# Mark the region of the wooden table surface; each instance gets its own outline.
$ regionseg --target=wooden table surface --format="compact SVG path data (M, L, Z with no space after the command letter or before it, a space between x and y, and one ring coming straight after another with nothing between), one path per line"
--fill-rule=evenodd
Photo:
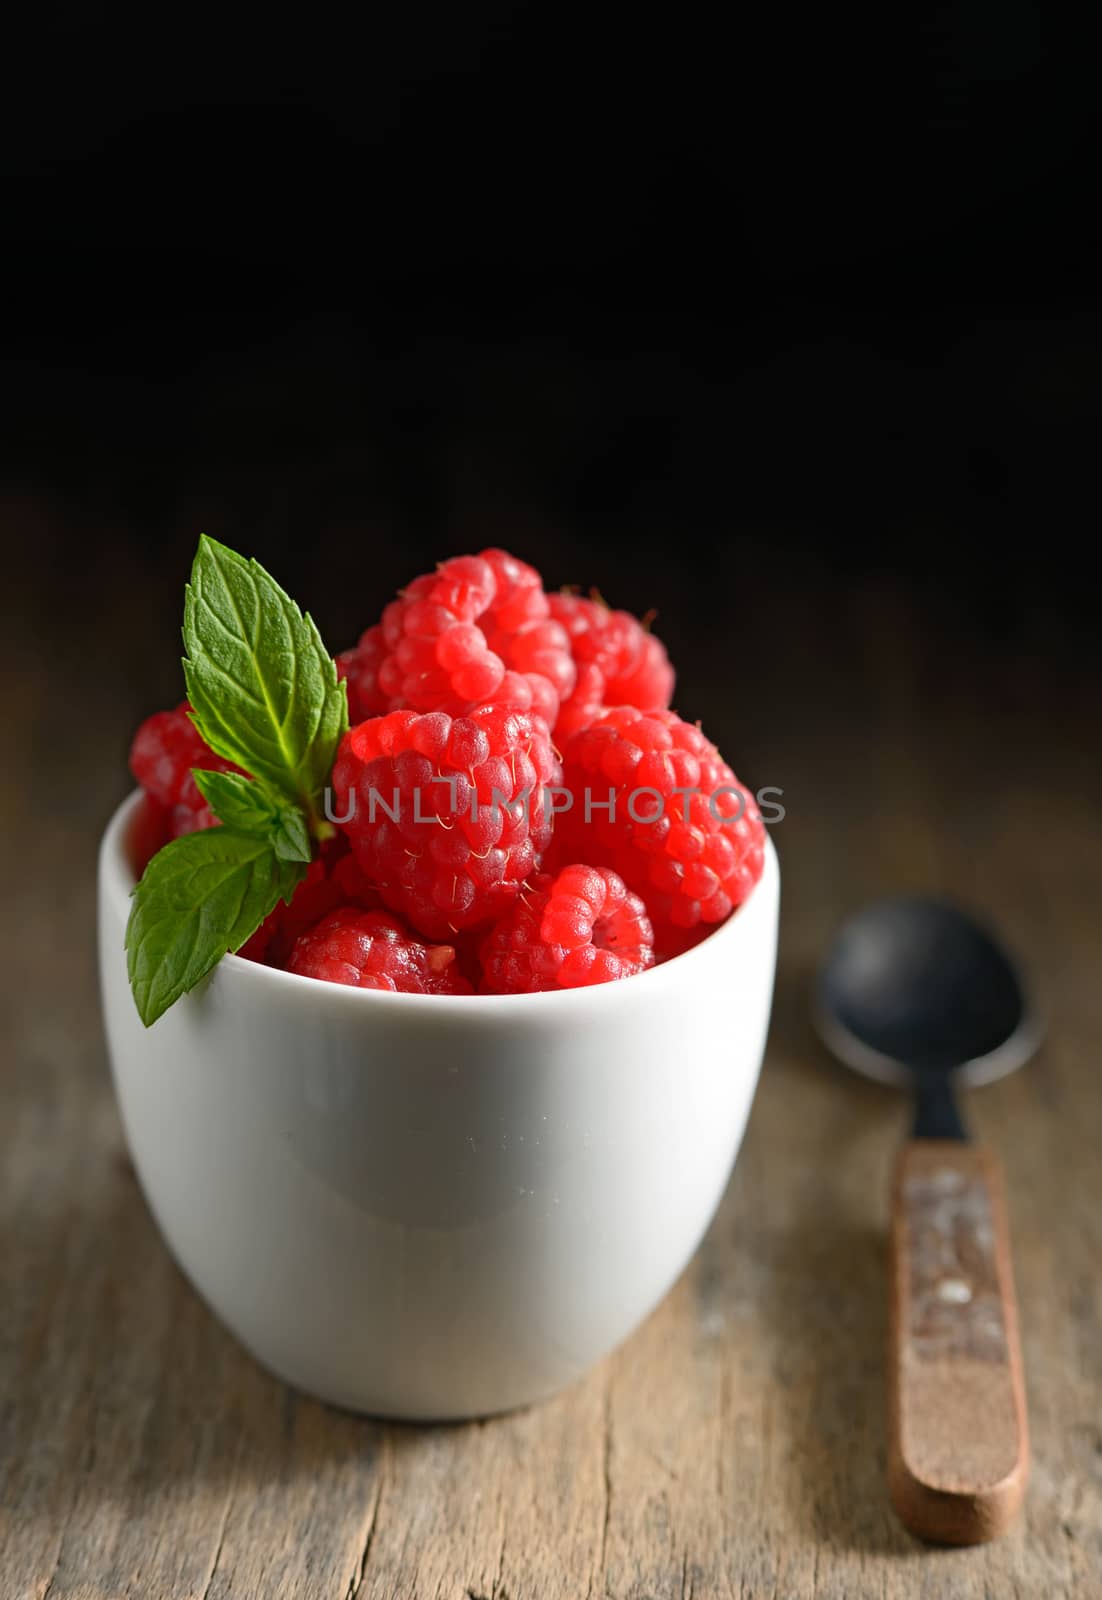
M758 618L738 653L740 683L756 660L760 689L742 690L738 726L719 730L748 779L783 786L789 815L774 831L783 869L782 949L774 1023L750 1127L720 1213L684 1277L639 1332L579 1384L533 1410L471 1426L404 1427L343 1415L292 1392L257 1368L212 1317L168 1258L125 1157L101 1039L92 926L95 835L125 787L125 744L136 717L169 695L175 642L159 631L179 574L151 609L119 600L124 562L112 545L57 598L50 507L9 500L4 511L47 555L13 582L3 640L5 906L0 957L6 991L0 1094L0 1595L6 1598L331 1596L333 1600L630 1600L900 1596L1041 1600L1102 1595L1102 1108L1097 1042L1102 1032L1102 885L1094 683L1038 624L1009 649L980 648L963 619L888 584L835 588L827 616L814 580L786 587L782 626ZM868 894L895 887L951 891L994 917L1033 972L1051 1032L1029 1069L967 1098L967 1117L1006 1163L1034 1453L1024 1518L1001 1542L964 1552L924 1549L896 1525L885 1494L885 1232L889 1168L907 1113L894 1095L832 1068L807 1026L808 975L836 920ZM720 622L707 620L681 697L718 707L734 671ZM42 649L46 612L58 623Z

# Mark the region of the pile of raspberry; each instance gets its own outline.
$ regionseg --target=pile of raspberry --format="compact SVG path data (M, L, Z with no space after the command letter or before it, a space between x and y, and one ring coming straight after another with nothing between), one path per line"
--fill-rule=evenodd
M763 870L764 830L756 804L704 733L669 709L675 678L666 650L644 620L571 592L548 594L537 571L501 549L451 559L408 585L336 665L347 687L351 723L333 767L325 835L290 906L280 904L239 954L294 973L350 986L427 994L507 994L589 986L634 975L685 950L729 916L749 895ZM185 704L147 719L134 739L129 763L146 796L136 827L135 852L145 860L172 837L218 824L194 783L193 769L235 770L205 745Z

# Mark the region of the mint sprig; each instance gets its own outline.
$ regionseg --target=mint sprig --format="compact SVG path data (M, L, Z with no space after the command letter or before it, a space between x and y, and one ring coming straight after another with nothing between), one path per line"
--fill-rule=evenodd
M195 782L222 825L175 839L152 858L134 892L125 940L131 986L141 1019L148 1026L209 973L225 953L239 950L282 899L288 903L307 870L316 841L333 830L322 818L322 799L339 742L348 726L346 691L313 623L260 565L203 535L184 600L185 676L195 724L211 749L249 774L194 770Z
M222 823L243 832L268 834L277 857L282 860L309 863L312 854L309 833L302 811L273 795L264 784L238 774L194 769L193 776L200 791Z
M338 745L348 725L346 692L313 622L255 560L247 560L207 536L202 535L186 592L184 626L186 686L200 732L218 754L263 780L316 820Z

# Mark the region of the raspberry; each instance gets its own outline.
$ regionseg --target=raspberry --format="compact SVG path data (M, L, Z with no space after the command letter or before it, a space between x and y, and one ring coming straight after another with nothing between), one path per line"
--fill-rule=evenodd
M347 680L352 721L401 709L460 715L487 703L541 715L551 726L562 698L573 690L575 674L567 634L553 619L538 571L501 550L489 548L479 556L460 556L443 563L436 572L416 579L385 609L381 623L366 631L357 646L338 657L338 668Z
M657 928L668 923L680 929L721 922L746 898L762 873L765 831L755 803L699 728L685 723L672 711L644 712L628 706L606 711L571 740L566 750L565 781L573 796L573 808L559 817L558 859L581 857L614 868L646 902ZM612 797L615 815L603 808Z
M385 903L406 917L419 934L438 940L501 915L539 864L551 835L548 784L559 784L561 774L543 718L492 704L463 717L403 710L358 724L343 739L332 774L336 815L369 882L378 888Z
M657 924L655 932L655 964L662 964L694 948L713 932L713 925L701 922L691 929L685 929L666 922Z
M554 876L540 874L531 891L523 894L483 943L483 993L519 993L587 986L619 979L645 970L654 963L653 934L642 900L630 891L616 873L575 863Z
M218 825L218 819L211 808L203 799L196 786L193 794L189 793L188 798L172 809L170 827L173 838Z
M664 646L648 628L628 612L610 610L603 602L570 594L549 595L550 615L568 631L577 675L573 693L563 701L555 730L561 741L592 722L604 708L627 704L648 711L668 708L673 694L674 674Z
M148 795L170 813L169 832L174 837L215 825L217 820L203 798L191 774L193 768L224 772L241 770L218 756L206 743L192 721L188 701L183 701L173 710L156 713L141 724L133 740L130 753L130 770Z
M471 986L455 965L455 949L447 945L429 946L412 937L396 917L380 911L365 912L354 906L341 906L296 940L287 969L300 975L363 988L426 994L470 994Z
M369 886L343 837L339 836L323 845L321 854L310 863L303 879L296 888L290 906L281 900L237 954L278 968L284 966L297 939L338 907L351 905L364 911L381 909L379 897Z
M151 859L170 839L170 813L148 793L143 793L136 807L127 842L129 855L136 877L140 877Z
M365 632L356 646L339 654L336 658L338 677L347 680L350 721L354 724L369 717L385 713L391 708L389 698L378 686L379 669L388 654L381 625L375 625Z

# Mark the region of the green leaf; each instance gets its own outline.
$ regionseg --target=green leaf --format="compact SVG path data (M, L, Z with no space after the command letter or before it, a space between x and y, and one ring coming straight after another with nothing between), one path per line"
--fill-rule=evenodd
M186 594L184 624L186 685L198 728L213 749L316 817L339 742L348 725L346 693L314 624L255 560L249 561L205 535L201 539Z
M153 857L135 890L126 933L129 978L139 1014L147 1028L209 973L225 953L238 950L283 898L288 904L306 869L303 863L281 860L268 836L242 832L223 826L188 834L171 842Z
M273 843L277 857L282 861L309 863L312 857L311 845L305 818L299 808L287 806L281 809L278 827L273 836Z
M262 833L269 839L279 859L309 863L312 854L306 820L300 809L272 793L266 785L237 774L194 769L192 774L200 791L222 823L238 831Z
M264 785L239 774L196 768L191 773L202 795L223 824L241 831L267 831L276 824L282 802L276 799Z

